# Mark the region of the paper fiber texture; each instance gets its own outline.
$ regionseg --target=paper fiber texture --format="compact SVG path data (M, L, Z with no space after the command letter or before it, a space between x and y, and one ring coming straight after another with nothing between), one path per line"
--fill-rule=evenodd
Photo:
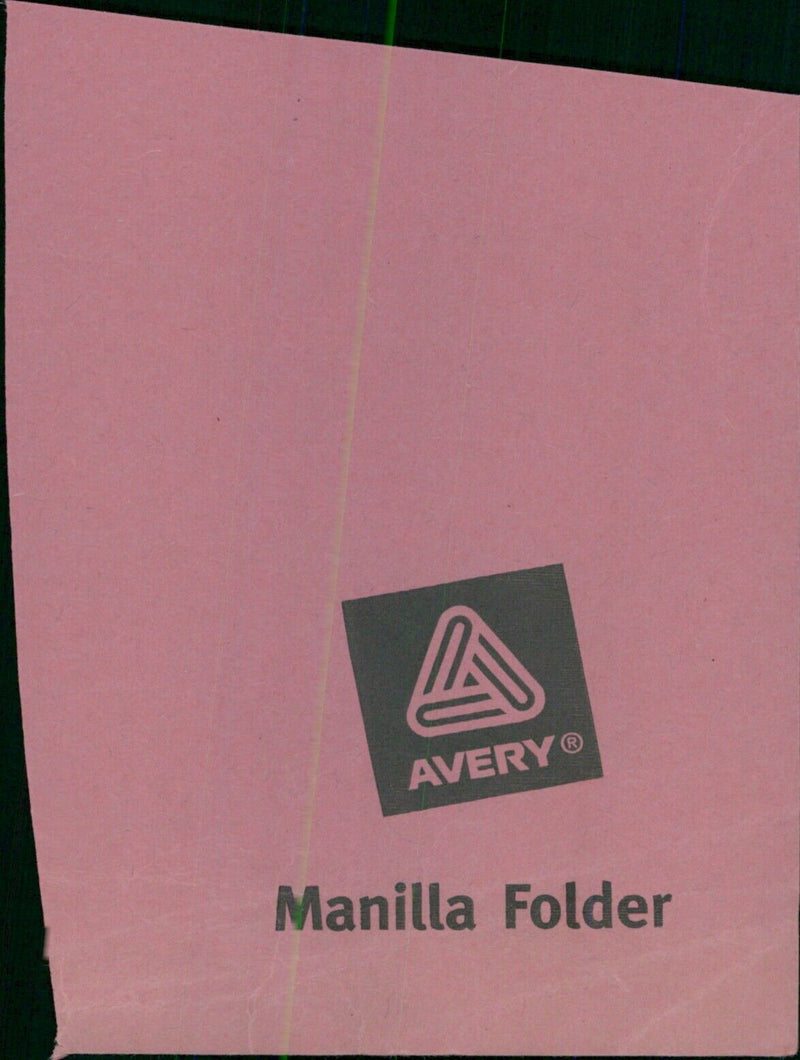
M797 1045L796 341L798 238L798 101L780 95L11 3L9 8L7 101L7 384L13 555L21 692L34 827L62 1052L789 1054Z

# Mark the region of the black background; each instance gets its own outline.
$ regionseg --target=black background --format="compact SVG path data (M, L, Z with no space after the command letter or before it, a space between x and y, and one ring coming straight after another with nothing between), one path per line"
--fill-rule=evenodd
M602 776L601 765L564 571L560 564L543 568L500 574L344 602L343 607L348 640L382 811L387 816ZM406 710L433 631L442 612L453 605L471 606L543 687L547 696L543 712L530 721L426 738L415 734L406 723ZM556 735L545 769L533 764L526 773L511 768L508 774L469 780L454 784L422 784L415 790L407 790L414 760L436 754L451 762L457 751L532 738L540 745L546 735ZM585 742L577 755L562 752L558 738L565 732L580 732Z
M92 0L71 6L258 29L366 41L586 67L792 93L800 93L800 4L792 0L519 0L245 0ZM0 1060L41 1060L50 1056L56 1033L48 964L43 958L44 932L24 763L16 658L5 438L5 408L0 406L0 750ZM2 48L5 56L5 13L2 9Z

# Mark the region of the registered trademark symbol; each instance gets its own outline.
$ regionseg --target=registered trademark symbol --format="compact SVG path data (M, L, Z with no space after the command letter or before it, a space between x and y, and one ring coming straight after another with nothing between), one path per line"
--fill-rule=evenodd
M568 753L573 754L579 752L583 746L583 739L581 735L577 733L566 733L561 738L560 742L562 750Z

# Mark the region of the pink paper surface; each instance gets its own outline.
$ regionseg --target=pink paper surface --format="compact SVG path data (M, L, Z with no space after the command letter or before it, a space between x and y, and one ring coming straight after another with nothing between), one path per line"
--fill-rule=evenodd
M759 92L11 3L7 63L7 386L13 555L21 692L31 799L61 1052L785 1054L797 1049L797 436L798 100ZM384 818L376 793L340 601L552 564L565 567L604 768L603 778ZM475 931L275 931L277 888L318 883L324 896L393 895L397 880L474 898ZM618 895L672 893L661 928L568 931L504 926L504 885L530 882L532 893L597 892L605 879Z

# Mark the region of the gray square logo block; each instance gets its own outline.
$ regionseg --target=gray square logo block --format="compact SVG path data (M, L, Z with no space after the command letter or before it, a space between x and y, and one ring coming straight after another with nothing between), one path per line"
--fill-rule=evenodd
M352 664L382 811L385 816L601 777L602 767L563 566L553 565L342 602L343 612Z

